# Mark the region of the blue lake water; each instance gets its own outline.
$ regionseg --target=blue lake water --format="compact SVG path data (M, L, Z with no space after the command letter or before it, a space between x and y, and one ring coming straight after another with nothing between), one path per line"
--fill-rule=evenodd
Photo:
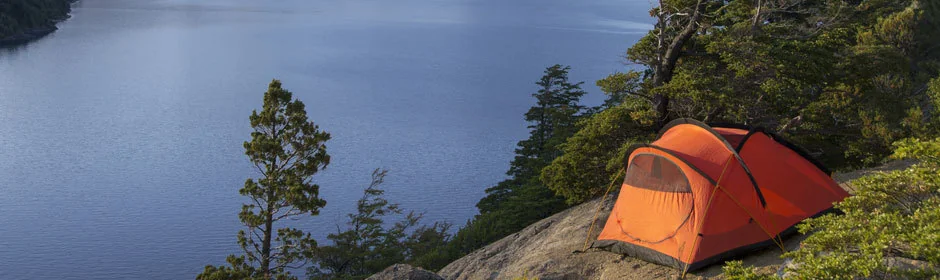
M571 65L571 80L586 82L585 104L598 105L604 98L593 81L630 66L623 65L623 52L650 28L649 1L471 0L399 0L256 1L252 0L82 0L56 33L25 46L0 51L0 279L191 279L207 264L222 264L226 255L239 252L234 236L241 227L236 215L245 199L236 193L247 177L256 175L243 153L242 142L249 138L248 114L261 106L261 96L271 78L278 78L306 104L310 118L334 136L327 144L333 163L315 177L328 204L319 216L298 221L322 241L352 210L374 167L391 169L385 185L389 199L407 209L426 212L426 221L448 221L460 225L476 213L475 203L484 195L484 189L503 179L517 141L528 136L523 114L534 102L535 83L546 67L556 63Z

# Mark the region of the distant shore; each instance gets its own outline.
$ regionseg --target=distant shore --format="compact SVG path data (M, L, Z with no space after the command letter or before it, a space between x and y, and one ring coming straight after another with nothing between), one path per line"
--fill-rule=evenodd
M46 26L37 28L33 28L22 31L21 33L10 36L4 38L0 38L0 46L9 46L22 44L30 42L38 39L50 34L58 29L53 23L51 26Z
M0 47L9 47L24 44L44 37L58 30L57 24L70 18L71 8L71 4L77 2L77 0L68 0L69 8L64 11L64 14L59 15L55 18L49 19L47 23L41 26L26 28L14 34L3 37L0 37Z

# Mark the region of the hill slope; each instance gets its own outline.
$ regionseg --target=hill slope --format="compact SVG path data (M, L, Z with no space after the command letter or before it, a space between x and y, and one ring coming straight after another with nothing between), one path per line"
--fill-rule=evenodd
M675 269L600 250L592 250L582 253L571 253L582 248L593 216L602 200L597 199L576 206L535 223L516 233L506 237L453 262L440 270L438 274L446 279L510 279L526 275L544 280L551 279L648 279L677 278L679 273ZM748 256L743 259L744 264L755 266L759 271L768 272L776 271L784 261L779 257L781 250L776 247L768 247ZM910 162L894 162L878 168L834 175L839 182L846 182L873 171L902 169L910 165ZM614 203L614 199L608 198L599 214L591 240L596 238ZM704 269L690 273L689 278L714 278L720 276L722 271L720 265L713 265ZM795 235L784 241L788 250L796 249L805 236ZM842 185L848 189L853 189L846 184Z

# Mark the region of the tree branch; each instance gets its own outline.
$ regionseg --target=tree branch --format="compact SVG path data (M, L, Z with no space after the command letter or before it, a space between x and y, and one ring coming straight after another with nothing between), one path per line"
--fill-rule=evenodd
M280 268L295 269L299 269L305 266L309 263L309 260L305 259L302 260L304 261L295 266L285 264Z
M302 214L302 211L299 210L292 206L288 211L281 215L274 218L274 221L277 221L287 217L294 216L296 216Z
M776 132L779 135L781 135L791 128L797 126L801 124L802 117L802 113L792 119Z
M662 75L658 83L654 79L654 85L659 86L671 80L673 70L674 70L676 61L678 60L681 48L682 48L687 40L696 32L701 16L701 10L703 7L703 1L699 0L696 5L692 16L689 21L680 33L675 37L666 50L662 64L663 70L658 72L669 73L669 76Z
M267 179L267 175L263 168L261 167L260 162L255 162L253 165L255 166L259 173L264 175L264 179Z

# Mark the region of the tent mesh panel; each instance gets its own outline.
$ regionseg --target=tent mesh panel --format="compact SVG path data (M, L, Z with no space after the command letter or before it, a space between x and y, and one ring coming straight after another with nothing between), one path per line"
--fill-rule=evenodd
M651 154L638 154L632 159L626 173L626 177L624 183L634 187L664 192L691 192L688 180L677 165L662 156Z

